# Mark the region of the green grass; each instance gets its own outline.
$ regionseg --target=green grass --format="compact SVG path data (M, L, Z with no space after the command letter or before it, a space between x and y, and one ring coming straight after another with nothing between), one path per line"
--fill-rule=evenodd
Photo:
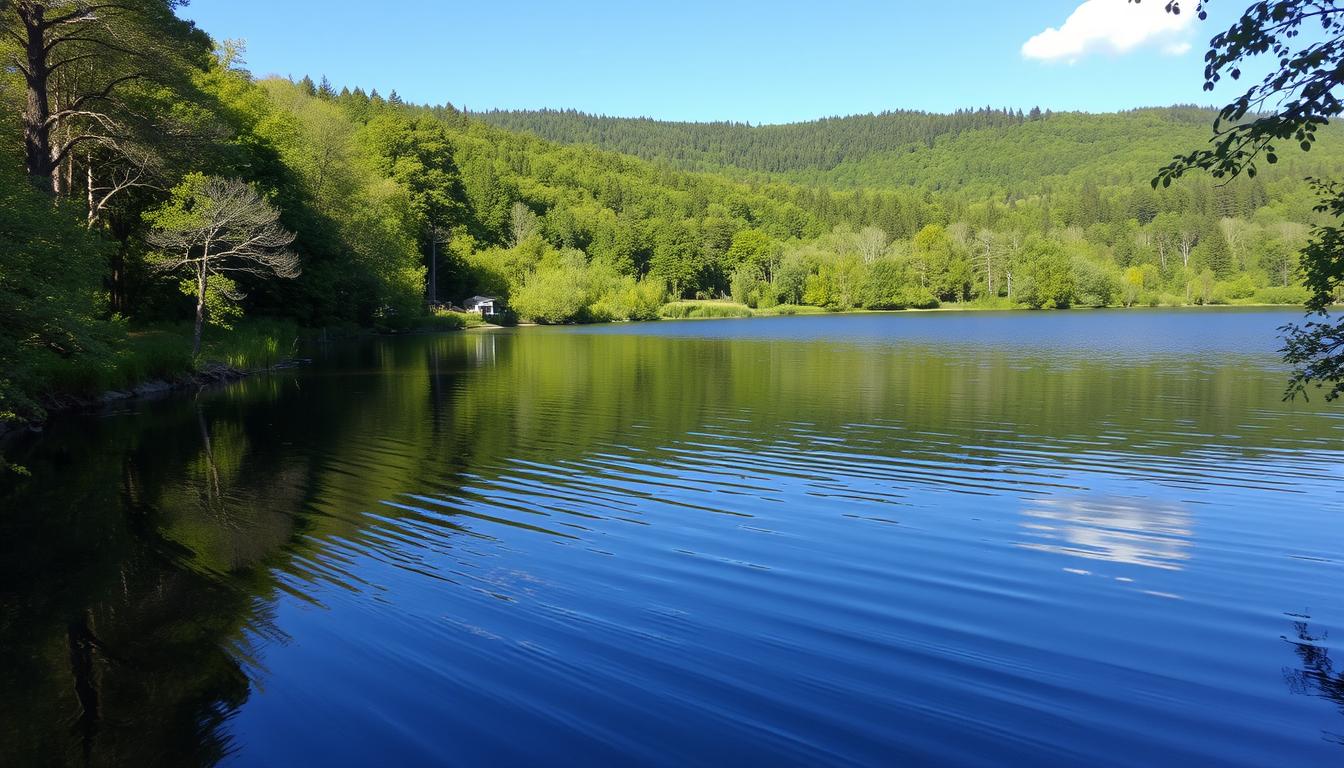
M485 326L487 324L479 313L439 310L419 315L393 315L380 319L375 328L381 332L445 332Z
M214 365L222 365L245 371L266 369L294 356L303 334L297 325L290 322L260 319L239 322L233 329L206 329L201 354L194 361L191 354L191 324L169 324L134 329L105 340L101 347L70 358L43 355L36 357L28 372L26 388L34 397L47 398L65 395L83 397L95 396L109 390L126 390L151 380L173 380Z
M755 312L749 306L725 301L699 300L685 300L667 303L659 309L659 316L666 319L744 318L754 316Z
M214 329L204 338L201 356L196 362L197 369L213 363L218 363L240 370L247 371L267 369L296 356L300 344L305 334L295 323L285 321L265 319L253 319L237 323L232 330ZM189 347L189 329L187 341Z
M825 308L807 305L782 304L767 308L759 308L753 311L756 316L786 316L823 314L827 312Z

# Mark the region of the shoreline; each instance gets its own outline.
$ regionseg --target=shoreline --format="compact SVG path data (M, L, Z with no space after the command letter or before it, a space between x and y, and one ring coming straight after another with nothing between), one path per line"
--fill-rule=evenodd
M654 320L628 321L599 321L588 323L575 322L551 324L556 326L573 325L598 325L616 322L676 322L692 320L739 320L787 317L810 317L834 315L885 315L988 312L1009 313L1049 313L1115 311L1188 311L1267 310L1301 310L1304 315L1311 313L1301 304L1242 303L1232 304L1206 304L1110 306L1075 306L1063 308L1032 308L1024 306L984 306L953 303L929 308L873 309L854 308L841 310L831 310L808 306L807 311L795 311L777 312L772 309L753 309L746 305L726 301L708 300L697 300L693 303L714 307L724 307L749 313L738 315L691 315L684 317L660 317ZM1344 307L1336 304L1332 309Z
M112 389L93 395L59 393L47 396L40 401L44 414L41 419L7 422L0 422L0 441L24 433L40 433L52 416L93 411L116 403L150 400L193 388L200 390L234 383L255 375L287 369L303 364L306 360L295 358L280 361L266 368L242 369L220 363L208 364L200 370L168 378L151 378L124 389Z
M372 334L391 336L493 331L521 328L534 328L641 323L724 320L746 320L797 317L995 312L1046 313L1076 311L1123 311L1134 310L1205 311L1291 309L1308 310L1297 304L1200 304L1172 306L1129 306L1046 308L973 306L953 304L930 308L829 310L811 307L801 312L773 312L769 309L759 310L727 301L697 300L702 305L741 308L752 313L744 316L709 316L661 317L650 320L619 320L560 323L519 322L509 326L482 324L453 329L419 329L388 334ZM0 423L0 441L24 432L40 432L50 417L59 414L92 410L120 402L152 399L195 387L202 389L236 382L254 375L295 367L308 361L300 358L288 358L264 368L243 369L220 363L208 364L200 370L169 378L152 378L123 389L110 389L94 395L58 393L44 397L40 403L44 411L42 419Z

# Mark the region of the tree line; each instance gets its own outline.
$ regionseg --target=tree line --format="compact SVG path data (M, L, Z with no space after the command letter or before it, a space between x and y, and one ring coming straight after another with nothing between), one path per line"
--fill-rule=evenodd
M3 109L0 137L0 293L11 310L0 322L5 418L30 415L65 375L125 366L138 334L163 324L193 323L209 337L249 316L282 317L303 325L408 328L472 293L497 294L524 319L551 322L654 318L668 299L731 298L757 308L805 304L830 309L924 307L942 304L1049 307L1093 305L1300 301L1296 255L1319 217L1303 172L1333 169L1343 155L1328 147L1277 171L1223 185L1198 176L1152 190L1141 171L1190 131L1199 131L1199 110L1180 109L1093 116L983 109L948 115L896 113L780 127L604 121L564 112L565 125L618 126L646 159L581 142L551 141L493 115L467 114L450 105L412 105L393 92L334 86L325 79L254 78L240 43L216 40L177 16L175 0L119 0L115 3L14 0L0 8L0 105ZM249 225L218 236L211 217L238 205ZM682 162L677 145L706 138L716 155ZM701 160L722 172L693 171Z

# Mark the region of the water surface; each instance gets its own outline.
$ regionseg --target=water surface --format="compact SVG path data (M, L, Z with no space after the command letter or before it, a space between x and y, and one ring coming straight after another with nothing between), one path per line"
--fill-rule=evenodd
M309 368L187 396L54 420L45 435L11 448L34 477L0 502L0 765L730 764L1338 765L1344 758L1344 670L1332 667L1344 629L1344 409L1319 402L1285 404L1275 328L1295 315L1269 311L907 314L525 329L369 341L319 348Z

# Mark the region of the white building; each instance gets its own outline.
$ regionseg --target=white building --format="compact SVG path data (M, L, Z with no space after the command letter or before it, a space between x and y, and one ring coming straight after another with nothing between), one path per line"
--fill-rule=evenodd
M497 306L502 306L498 299L494 297L477 295L465 300L464 307L467 312L478 312L484 317L496 315L498 311Z

